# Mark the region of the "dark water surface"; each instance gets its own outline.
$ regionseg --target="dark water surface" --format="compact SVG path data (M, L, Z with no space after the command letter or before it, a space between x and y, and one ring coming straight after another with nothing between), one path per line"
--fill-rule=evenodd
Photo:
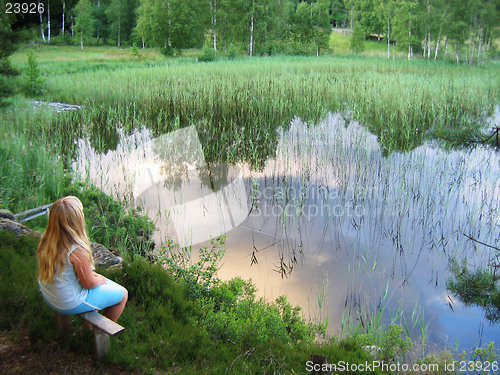
M227 234L226 253L218 276L224 279L239 276L253 279L262 297L271 300L285 293L289 301L302 307L306 317L327 323L331 334L350 329L361 322L365 323L382 311L384 323L407 324L415 338L425 331L430 343L462 350L500 338L500 326L491 326L485 319L481 310L465 306L446 290L449 258L466 259L471 267L485 266L494 255L494 250L470 240L468 236L497 247L500 242L500 155L493 150L481 147L447 152L432 144L426 144L408 153L383 156L376 138L355 122L346 124L340 115L330 115L320 125L309 125L296 118L287 130L280 130L275 156L267 161L263 170L253 171L245 165L207 165L194 127L154 139L148 130L138 131L130 136L123 135L116 150L101 154L94 151L88 141L80 140L80 156L74 165L105 191L144 208L157 223L156 241L160 243L170 236L183 246L205 246L209 238L223 233Z

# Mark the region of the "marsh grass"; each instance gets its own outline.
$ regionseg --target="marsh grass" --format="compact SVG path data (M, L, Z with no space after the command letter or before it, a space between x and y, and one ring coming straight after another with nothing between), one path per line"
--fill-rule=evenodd
M67 75L50 75L47 80L48 96L57 101L82 104L101 114L111 113L116 123L129 127L140 125L154 129L159 134L167 132L174 122L182 126L193 124L197 126L204 145L212 145L216 139L225 146L215 151L214 158L228 158L228 153L247 160L254 153L265 158L269 153L261 146L275 142L275 128L286 125L296 116L315 123L329 112L347 112L379 137L379 141L387 153L397 150L408 151L419 145L431 133L435 135L454 129L477 128L500 100L498 64L494 62L475 67L454 65L446 62L409 61L348 57L337 58L271 57L198 64L191 59L159 60L145 64L126 64L118 68L112 64ZM83 119L83 122L94 122L92 117Z

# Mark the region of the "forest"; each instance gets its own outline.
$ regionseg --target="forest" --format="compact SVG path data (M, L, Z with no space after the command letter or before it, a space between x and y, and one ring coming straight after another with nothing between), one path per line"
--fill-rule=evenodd
M387 45L387 58L394 57L394 44L408 52L408 59L419 56L435 60L444 56L469 63L474 63L488 57L495 48L494 43L500 2L491 0L239 0L45 0L28 9L6 1L4 13L10 13L13 30L23 30L26 40L38 39L43 43L55 45L66 44L78 45L82 48L87 45L102 45L159 47L165 55L179 54L182 49L208 46L217 51L234 51L251 56L258 55L291 54L321 54L327 50L329 37L333 27L352 33L351 48L355 53L363 49L362 41L368 38L375 39Z

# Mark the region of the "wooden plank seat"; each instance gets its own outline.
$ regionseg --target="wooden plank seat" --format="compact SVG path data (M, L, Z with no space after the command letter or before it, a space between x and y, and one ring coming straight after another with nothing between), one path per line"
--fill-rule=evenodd
M82 319L92 325L94 334L96 354L98 359L102 359L110 349L110 336L114 336L122 332L124 328L115 322L102 315L95 311L92 311L77 315ZM56 317L58 328L63 337L66 338L70 336L72 332L71 316L61 314L56 311Z

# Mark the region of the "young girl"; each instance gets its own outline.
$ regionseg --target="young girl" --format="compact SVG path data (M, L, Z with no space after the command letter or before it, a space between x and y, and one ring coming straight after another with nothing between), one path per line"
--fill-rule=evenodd
M60 313L69 315L82 313L95 310L103 310L104 315L116 322L122 313L128 298L128 293L126 289L116 283L93 271L94 265L90 244L85 229L83 206L79 199L73 196L68 196L55 202L51 208L47 227L42 237L37 251L38 265L38 279L42 295L49 306Z

